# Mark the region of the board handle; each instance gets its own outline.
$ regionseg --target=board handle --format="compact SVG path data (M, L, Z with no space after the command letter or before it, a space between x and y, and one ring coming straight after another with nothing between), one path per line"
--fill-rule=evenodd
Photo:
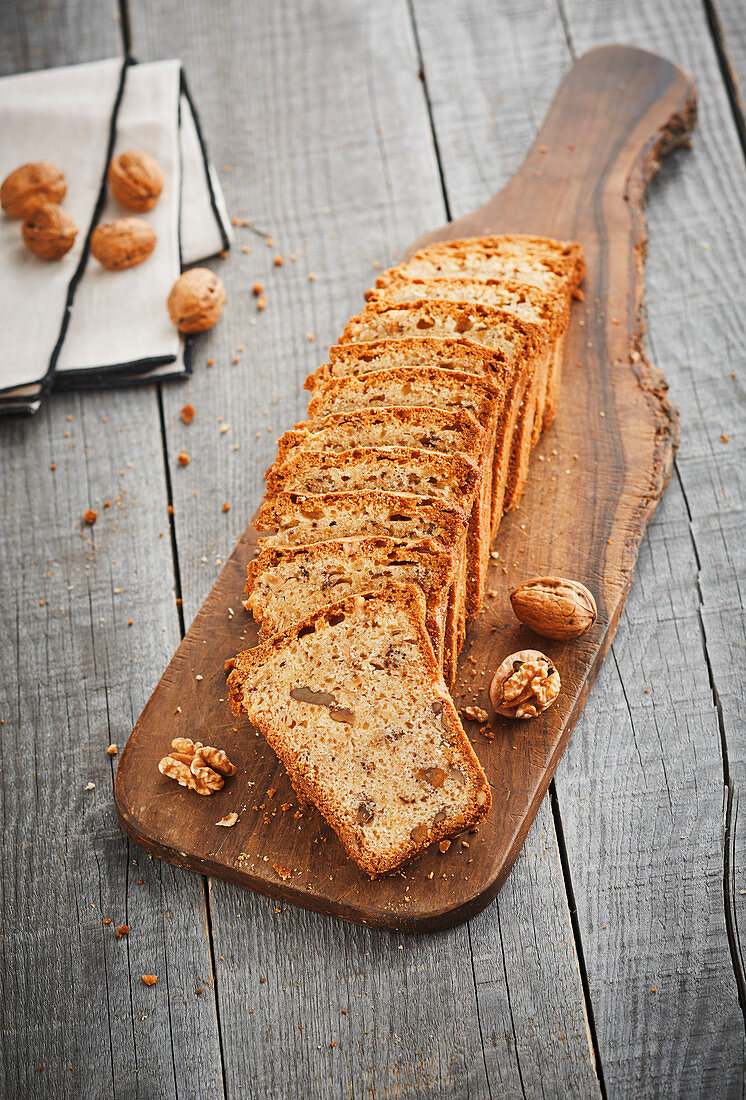
M503 189L477 210L417 240L404 258L431 242L478 235L518 232L582 241L589 211L596 211L606 221L610 211L597 209L611 197L637 200L641 208L645 184L656 172L662 157L687 142L696 120L696 88L690 77L677 65L653 53L630 46L610 45L593 49L576 61L563 81L523 165Z

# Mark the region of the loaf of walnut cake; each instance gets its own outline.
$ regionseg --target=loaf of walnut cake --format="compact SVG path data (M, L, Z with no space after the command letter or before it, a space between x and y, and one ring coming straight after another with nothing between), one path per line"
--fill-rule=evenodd
M263 535L260 552L248 569L244 604L260 624L261 644L231 661L229 681L233 713L246 715L280 757L296 790L311 801L335 830L348 853L371 877L393 870L437 840L450 839L488 814L490 787L449 699L469 621L481 612L491 548L503 513L516 507L526 486L532 449L552 423L558 406L564 341L573 298L579 297L585 262L578 244L516 234L434 243L382 274L365 294L366 307L348 322L327 360L305 380L311 395L306 419L282 436L255 525Z

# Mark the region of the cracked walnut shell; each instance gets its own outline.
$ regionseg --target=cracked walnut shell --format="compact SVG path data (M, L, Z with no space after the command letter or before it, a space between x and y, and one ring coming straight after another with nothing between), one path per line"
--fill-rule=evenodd
M590 591L580 583L562 578L542 577L525 582L509 594L514 613L522 623L544 637L566 640L579 638L590 630L596 621L597 611L595 600Z
M489 691L491 703L498 714L511 718L528 719L536 716L554 703L559 693L561 684L559 674L549 658L538 651L526 650L517 652L505 658L495 673Z
M156 244L156 234L150 225L143 219L133 217L119 219L98 225L91 236L91 253L105 269L114 271L129 268L140 264L150 256Z
M26 248L39 258L46 260L58 260L72 248L78 231L78 227L68 213L60 206L55 203L50 203L37 207L25 220L22 227L22 238Z
M226 299L224 284L220 278L207 268L193 268L183 273L174 285L168 299L168 308L171 319L180 332L187 334L203 332L213 327L217 322L222 312Z
M51 161L40 161L26 164L16 169L7 176L0 187L0 204L7 215L17 218L27 218L37 207L50 203L60 203L66 192L66 183L64 175Z
M149 211L157 202L164 188L164 178L157 160L149 153L139 150L128 150L113 158L110 163L108 171L108 183L113 198L127 209L139 212Z

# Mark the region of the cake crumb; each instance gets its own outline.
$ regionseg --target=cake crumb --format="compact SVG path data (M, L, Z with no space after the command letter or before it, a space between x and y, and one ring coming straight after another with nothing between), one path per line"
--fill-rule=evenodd
M181 410L181 418L185 424L190 424L196 414L195 408L188 402Z
M116 927L116 936L119 940L130 933L130 927L126 924L121 924Z
M279 877L280 877L284 880L288 880L291 876L292 872L290 868L279 864L273 864L273 869Z
M94 525L96 523L98 516L96 512L91 509L87 509L83 515L83 519L86 524L90 526Z
M183 466L187 466L190 461L190 456L184 452L180 452L177 457L178 463Z
M142 980L147 986L151 986L157 984L158 980L157 976L152 974L142 974Z
M258 296L262 294L264 288L262 283L258 281L253 284L253 293Z
M226 502L223 502L222 507L222 511L223 513L227 513L230 509L230 504Z
M116 743L113 743L108 746L107 750L106 750L108 754L113 756L118 754L118 747Z
M226 815L214 824L217 826L232 827L239 821L238 815L235 811Z
M257 310L264 310L266 307L266 299L264 295L260 295L257 300Z

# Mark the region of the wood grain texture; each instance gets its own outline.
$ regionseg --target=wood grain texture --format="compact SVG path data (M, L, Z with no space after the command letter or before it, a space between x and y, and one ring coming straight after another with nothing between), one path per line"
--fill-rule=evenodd
M567 850L610 1091L629 1096L737 1091L735 989L722 981L725 940L716 872L693 886L689 870L723 864L735 874L728 902L736 933L743 881L743 812L737 813L741 708L738 658L742 656L740 468L736 461L744 391L729 379L743 361L735 307L743 277L743 250L734 248L742 175L698 3L681 7L596 5L578 14L589 32L579 49L617 38L679 57L698 80L704 118L692 154L665 162L648 211L652 236L647 275L651 340L681 408L683 443L678 465L687 500L672 487L650 529L687 530L689 504L699 562L677 553L639 558L636 586L667 622L686 605L700 566L706 648L684 647L685 675L700 678L709 654L718 654L717 693L729 747L730 843L724 850L716 829L729 795L697 800L705 838L675 865L661 848L631 862L629 819L605 798L618 773L613 762L620 718L598 730L591 712L581 719L557 778ZM253 253L230 256L231 308L201 348L206 357L220 347L222 378L197 365L198 420L187 430L178 419L188 385L164 390L187 618L192 617L248 515L292 401L301 413L299 382L358 301L372 258L388 263L382 222L396 218L399 247L443 218L409 32L396 4L375 5L382 14L328 4L266 23L268 6L223 5L211 11L189 4L140 11L138 56L184 56L217 164L243 164L222 176L240 200L231 211L276 226L311 222L315 284L270 263L275 251L247 235ZM291 1096L299 1074L314 1096L590 1095L592 1088L575 959L551 818L545 804L498 901L464 927L376 950L397 937L319 918L213 882L209 908L215 940L228 1089L235 1095L266 1095L267 1079ZM87 903L124 910L126 847L115 830L99 842L64 840L65 868L57 874L63 842L57 816L50 840L40 836L41 813L21 843L6 831L3 946L3 1065L12 1095L174 1095L221 1095L212 994L206 981L198 880L158 864L164 896L128 890L145 911L159 963L166 943L171 976L205 991L165 1014L162 977L151 1049L149 990L138 986L137 966L151 968L150 934L133 956L132 1001L122 961L128 942L70 933ZM417 10L424 66L451 209L456 216L483 201L515 171L569 61L564 29L555 4L430 5ZM109 9L90 15L86 5L4 4L3 72L104 56L118 49ZM151 559L147 532L135 574L146 598L122 652L106 626L86 652L70 691L128 670L133 698L114 716L113 737L124 739L128 705L133 718L177 636L174 618L160 648L147 615L173 581L168 557ZM17 696L23 695L22 729L38 724L39 751L68 727L66 705L36 687L37 669L65 664L73 630L45 646L46 619L21 618L26 642L20 662L3 663L2 762L34 751L29 739L10 732ZM80 465L64 480L36 484L34 456L65 440L68 405L28 450L29 489L2 491L3 549L35 508L38 539L69 554L67 517L52 513L51 500L78 517ZM123 411L89 461L94 465L131 422L144 418L133 448L157 475L157 424L134 393L115 396ZM629 796L641 804L638 837L649 837L669 800L661 770L648 766L644 788L639 765ZM638 732L646 762L661 756L657 734L675 750L682 736L673 702ZM3 557L3 608L24 599L38 596L38 578L13 555ZM686 701L698 714L693 752L711 770L714 703L706 688ZM272 291L250 354L235 368L231 358L254 328L251 284L260 274ZM56 783L79 758L88 731L73 708L63 763L43 785ZM380 160L384 181L365 207L345 180ZM655 648L647 646L644 686L660 693L669 669ZM591 697L611 712L620 695L609 660ZM647 994L646 970L663 958L674 977L661 998ZM260 1005L251 1005L251 984L278 967L286 981ZM693 1007L720 1028L712 1045L689 1042ZM594 890L615 907L614 936L588 917ZM580 756L589 797L580 803L564 780ZM673 1042L685 1061L655 1076L649 1069ZM618 842L619 858L591 845L599 829ZM642 685L622 660L621 692L630 695ZM696 771L674 793L684 807L696 789ZM114 555L125 564L134 533L128 525ZM175 470L175 454L183 444L194 458L188 470ZM441 37L426 38L422 18L431 12ZM692 888L712 919L695 922ZM94 796L111 816L113 804L97 780ZM638 626L623 616L618 636L636 638ZM243 432L244 455L231 451L235 430ZM274 939L258 935L273 920L282 925ZM280 241L285 256L299 245L294 235ZM297 147L287 150L275 133L291 134ZM18 813L36 805L31 785ZM74 634L92 630L82 611ZM532 890L523 883L527 869L539 876ZM304 150L308 127L319 155ZM441 120L449 111L453 123L449 141ZM285 357L274 357L274 340L284 340ZM336 1023L348 1029L331 1048ZM233 426L219 437L218 415ZM623 965L630 981L614 980Z
M0 606L4 643L0 650L0 785L5 843L0 904L3 1092L16 1097L169 1096L219 1093L222 1082L202 882L151 860L131 847L117 827L113 804L114 759L105 752L111 741L124 745L130 724L152 687L152 674L178 640L157 397L152 387L138 392L52 396L32 422L4 422L0 430L2 580ZM97 59L120 52L119 28L110 11L88 2L55 7L34 3L3 6L13 18L3 22L0 61L2 72ZM171 1022L175 1013L201 1050L201 1064L175 1057ZM87 529L81 518L89 506L100 513L97 526ZM159 984L150 990L140 980L143 972L157 973ZM130 936L117 940L115 927L130 924Z
M624 10L572 2L566 8L570 38L578 53L613 36L668 50L698 79L700 122L691 157L666 163L661 176L681 192L659 186L649 210L648 321L650 348L670 381L672 397L681 410L681 444L675 465L681 493L670 493L651 533L650 549L633 618L614 646L620 684L606 666L607 707L632 728L643 761L636 766L616 730L603 737L603 726L583 727L588 743L583 751L576 740L557 780L600 1047L607 1087L629 1096L666 1091L676 1095L741 1095L743 1084L743 969L737 927L745 849L737 844L743 719L729 699L734 654L742 652L743 598L727 580L740 557L743 538L743 377L743 358L738 307L746 282L740 199L743 189L743 162L727 98L702 11L696 6L683 21L680 5L631 5ZM569 809L591 782L611 794L623 771L630 794L624 807L613 797L595 798L586 819ZM588 861L589 841L604 829L618 838L613 864ZM660 838L643 859L634 805L648 805L638 827ZM628 958L640 958L637 982L616 986ZM676 1005L676 1043L670 1043L671 1002L657 997L668 989ZM625 929L617 947L606 938L615 927ZM597 921L593 911L599 902L608 915ZM693 578L699 579L698 599L691 596ZM689 875L690 867L709 868L706 874ZM650 771L651 756L666 770ZM666 548L653 554L657 538Z
M184 57L216 163L234 168L222 175L231 212L273 233L277 248L238 226L238 246L221 267L233 292L221 325L206 337L188 390L198 416L187 429L179 418L187 387L169 387L164 394L186 617L191 620L228 553L262 491L262 473L274 456L276 436L306 408L300 386L374 277L373 260L387 266L406 243L445 217L410 21L404 3L324 3L310 19L303 4L281 12L234 3L210 10L194 5L133 6L132 21L137 55L154 58L167 49ZM473 952L468 928L405 940L308 914L213 880L210 895L227 1089L232 1094L293 1096L295 1087L318 1098L515 1095L544 1089L533 1068L581 1096L598 1090L586 1033L582 994L551 813L543 806L502 896L481 916ZM515 912L534 930L538 948L524 954L512 927ZM258 315L249 289L256 278L264 282L269 307ZM235 64L235 41L250 41L250 63ZM187 470L176 469L175 455L183 445L193 458ZM228 517L218 512L221 498L232 503ZM231 361L239 343L247 347L236 366ZM278 250L286 259L279 271L271 262ZM232 428L220 437L218 415ZM242 450L233 452L235 431Z
M519 516L541 517L542 531L532 534L531 553L542 556L541 574L568 573L590 583L599 603L599 623L579 644L543 646L563 674L563 697L542 719L525 725L497 724L495 737L480 753L496 795L494 810L469 848L469 860L452 856L445 874L428 881L441 861L438 851L422 858L404 875L413 892L396 876L368 884L315 814L304 827L266 802L264 792L272 787L284 803L293 801L282 768L262 739L247 747L247 722L233 720L226 709L223 664L232 653L255 643L256 629L233 610L257 536L249 529L241 539L135 728L118 767L116 793L120 821L128 835L154 854L285 900L374 926L419 931L446 926L476 913L496 895L516 858L614 632L644 529L670 475L676 416L663 398L664 386L641 357L638 309L642 292L639 253L644 244L640 207L646 178L655 170L656 160L688 135L694 120L694 90L684 75L667 62L643 52L609 46L580 59L563 83L523 168L494 200L432 237L528 230L581 241L588 262L584 309L568 332L566 356L570 365L554 436L558 463L535 464ZM240 774L209 804L158 775L157 763L174 738L188 733L226 748ZM455 693L457 703L484 703L494 652L509 653L525 647L525 630L505 620L504 600L496 599L472 626ZM518 563L526 542L522 526L513 516L499 536L501 560ZM230 808L243 814L244 828L217 837L209 826ZM595 494L595 507L579 515L574 502ZM491 588L505 585L494 566ZM625 88L624 111L617 104L620 86ZM572 481L561 470L569 462ZM323 857L314 851L321 837Z

